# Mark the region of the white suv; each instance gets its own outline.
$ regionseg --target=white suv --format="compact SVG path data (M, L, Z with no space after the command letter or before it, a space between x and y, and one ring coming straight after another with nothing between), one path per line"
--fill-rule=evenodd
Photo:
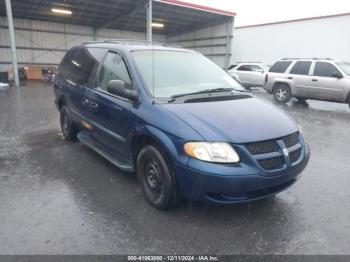
M269 70L269 66L261 63L238 63L235 65L233 65L228 68L227 72L243 86L247 88L254 87L262 87L264 83L266 74Z
M310 59L290 59L286 58L276 62L270 69L265 79L264 89L273 94L276 101L280 103L287 103L293 96L300 100L312 99L337 102L350 104L350 63L342 61L327 58L325 59L314 58Z

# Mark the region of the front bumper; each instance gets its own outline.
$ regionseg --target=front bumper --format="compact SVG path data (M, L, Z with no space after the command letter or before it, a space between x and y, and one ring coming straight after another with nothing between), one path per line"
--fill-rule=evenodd
M241 164L238 166L232 166L216 165L216 169L212 163L202 163L201 168L195 168L179 164L175 164L175 171L177 178L179 189L181 193L185 198L196 201L200 201L216 203L239 203L252 201L272 196L286 189L299 179L301 173L309 162L310 152L308 145L304 144L301 159L297 164L276 172L271 173L263 172L262 170L246 164Z

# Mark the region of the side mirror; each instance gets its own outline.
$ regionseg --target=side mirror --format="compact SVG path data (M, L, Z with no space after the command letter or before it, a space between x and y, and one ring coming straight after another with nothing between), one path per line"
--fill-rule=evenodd
M107 91L112 94L116 95L120 97L125 98L133 102L137 102L138 100L138 95L136 91L134 90L128 90L124 81L120 80L110 80L107 86Z
M341 73L334 71L336 72L332 72L331 76L335 78L341 79L343 77Z

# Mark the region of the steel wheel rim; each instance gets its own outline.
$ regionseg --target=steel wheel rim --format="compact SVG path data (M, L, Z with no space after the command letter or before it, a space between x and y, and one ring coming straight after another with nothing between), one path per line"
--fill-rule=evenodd
M64 134L66 134L68 129L69 122L68 117L65 113L62 117L62 129Z
M161 194L162 190L162 185L160 177L160 171L157 162L152 159L151 159L146 162L144 170L145 180L147 186L153 194L157 195L158 196Z

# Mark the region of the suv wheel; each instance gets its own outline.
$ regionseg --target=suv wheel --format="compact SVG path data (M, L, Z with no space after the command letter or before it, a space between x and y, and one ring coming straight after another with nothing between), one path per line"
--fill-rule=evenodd
M291 98L291 94L289 86L286 84L279 84L279 85L275 87L273 93L275 101L279 103L287 103Z
M165 156L161 152L159 149L152 145L146 145L140 152L137 159L137 174L140 185L143 191L145 197L148 202L153 206L159 209L163 210L168 208L175 204L178 200L178 196L175 177L170 166L166 160Z
M60 110L60 122L61 128L64 138L70 141L72 141L76 140L76 136L78 132L78 130L74 124L71 120L69 116L69 112L67 107L66 106L62 106Z

